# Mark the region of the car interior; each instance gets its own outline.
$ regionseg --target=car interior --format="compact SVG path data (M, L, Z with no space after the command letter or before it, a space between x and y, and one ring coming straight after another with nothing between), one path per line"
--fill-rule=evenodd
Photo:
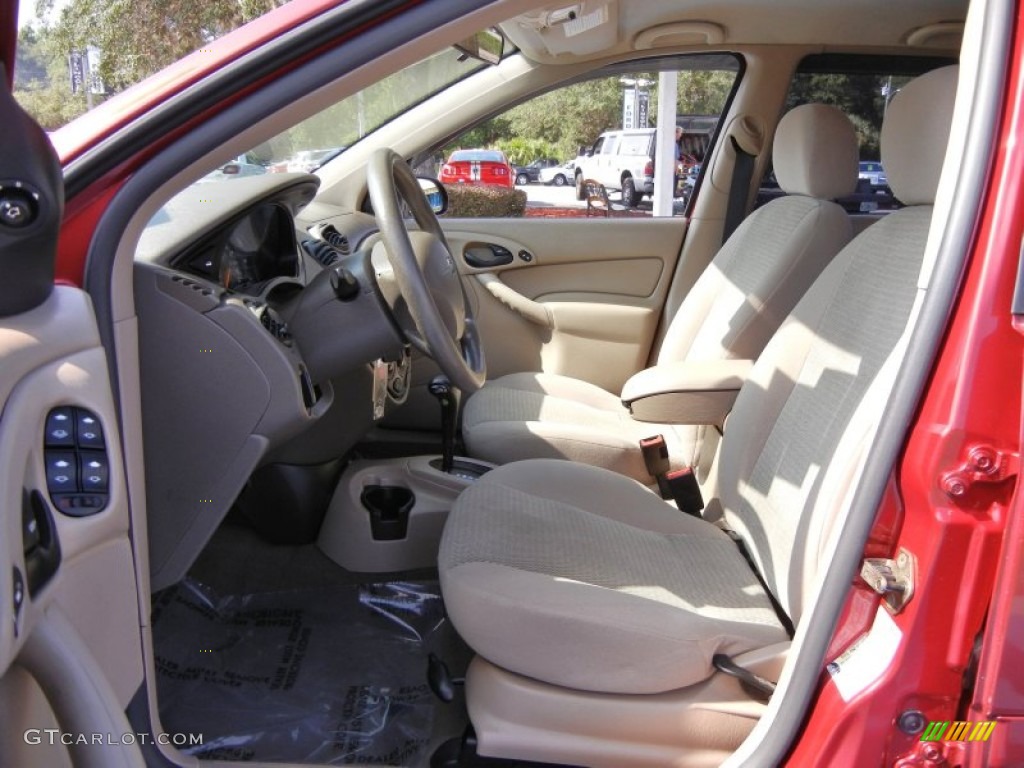
M47 406L45 382L33 393L46 415L46 458L104 457L102 492L49 493L78 533L60 532L66 566L53 592L136 730L204 734L202 745L150 747L146 757L185 766L224 760L255 764L699 766L777 764L818 687L829 684L825 653L882 493L877 466L897 449L913 398L905 362L938 337L928 308L942 296L933 283L957 272L964 254L947 230L974 204L950 181L983 164L984 142L967 143L967 130L992 130L976 71L999 4L922 0L894 3L593 0L538 6L534 0L504 0L487 5L430 3L361 37L339 39L154 155L114 203L90 252L86 283L100 321L80 330L107 350L79 362L92 378L109 369L115 390ZM415 169L467 131L517 105L598 76L713 69L734 77L686 208L661 216L454 218L442 183ZM320 116L352 118L358 94L428 70L441 77L397 105L314 173L270 173L197 183L217 164ZM833 103L794 103L793 82L801 76L889 76L881 126L867 127ZM897 210L852 213L834 201L854 192L867 135L874 135ZM0 694L47 709L36 683L6 678ZM87 585L104 584L103 611L75 607ZM782 193L754 210L761 179L772 171ZM472 47L482 29L502 41L499 56ZM330 13L340 31L362 4L348 2ZM75 420L77 443L48 437L64 420ZM90 417L101 423L100 444L82 443ZM56 747L51 765L72 765L71 753ZM65 312L85 312L57 288Z

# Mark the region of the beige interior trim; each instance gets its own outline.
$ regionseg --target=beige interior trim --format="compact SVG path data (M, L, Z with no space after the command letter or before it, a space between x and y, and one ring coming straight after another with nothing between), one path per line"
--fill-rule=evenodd
M945 46L953 39L961 39L963 35L965 26L963 21L949 21L929 24L914 30L907 35L906 41L908 45L919 47Z
M506 307L517 313L525 319L542 327L550 329L554 327L554 319L549 308L528 298L510 288L498 277L492 273L478 273L473 276L493 297Z
M455 475L443 473L430 465L431 455L387 460L353 461L339 480L318 537L317 546L332 560L350 571L370 573L390 572L436 567L439 543L445 521L457 496L470 485L471 481ZM407 536L399 540L377 540L373 538L369 513L361 502L361 494L367 485L395 486L410 489L416 500L410 511ZM494 466L474 459L474 463Z
M74 627L78 641L85 644L113 692L117 710L123 710L144 679L138 630L139 614L132 557L128 542L129 514L117 417L108 381L107 357L101 347L89 296L75 287L57 286L44 304L29 312L5 320L0 336L4 360L0 373L5 418L0 423L0 484L10 509L20 509L22 488L45 490L46 480L42 434L46 415L53 406L70 405L88 408L102 420L109 466L109 491L107 507L97 514L81 518L65 516L51 507L63 559L52 581L24 601L19 620L18 637L12 637L10 622L0 627L0 670L31 640L37 625L44 622L47 611L62 607L62 617ZM10 594L11 564L25 573L20 515L10 515L0 530L4 567L0 569L0 591ZM35 675L47 695L53 695L44 678Z
M115 737L98 744L71 744L69 749L75 768L144 768L145 764L138 744L108 743L122 734L135 734L134 730L123 713L121 704L88 647L58 607L51 606L36 626L19 657L19 662L43 687L63 731L76 734L110 734Z
M722 425L753 365L751 360L717 360L713 361L684 361L654 366L639 372L626 382L621 395L623 403L628 406L633 417L638 420L666 424Z
M477 736L481 756L515 756L519 759L558 763L583 764L597 768L631 768L640 767L707 768L720 765L748 734L764 710L764 705L751 699L735 679L718 673L705 682L679 691L644 695L617 695L568 690L508 672L476 656L467 671L467 705ZM767 669L771 666L766 658L760 658L758 669ZM784 654L785 648L773 647L774 651ZM738 656L736 662L742 665L746 661Z
M697 45L701 44L716 45L724 43L727 38L727 30L722 25L711 22L687 21L683 22L662 24L645 30L636 35L633 46L636 50L645 50L653 48L657 45L670 43L676 45Z
M59 724L51 706L34 678L20 666L15 663L0 679L0 766L45 766L49 768L73 768L67 747L57 741L53 743L46 733L46 729L59 729Z
M646 364L661 309L688 225L684 218L624 218L612 220L507 219L453 220L442 223L459 270L465 275L488 275L482 280L466 280L467 290L478 309L477 320L487 353L489 378L522 371L546 371L584 380L617 393L626 379ZM484 270L473 269L464 262L463 253L490 243L500 245L516 256L511 264Z

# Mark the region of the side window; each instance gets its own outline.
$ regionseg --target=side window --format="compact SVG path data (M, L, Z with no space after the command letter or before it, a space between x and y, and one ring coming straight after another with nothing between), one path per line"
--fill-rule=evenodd
M654 152L661 71L677 72L675 127L681 128L675 159L673 215L683 215L703 161L714 140L720 119L734 90L741 61L733 54L694 54L624 64L597 77L554 89L527 101L467 130L436 152L445 159L439 176L449 191L450 204L448 216L454 218L466 216L587 217L588 203L582 180L594 180L606 194L610 217L651 217L654 182ZM511 164L510 184L501 189L480 190L475 178L462 177L449 160L456 151L472 149L502 149Z
M898 208L902 204L892 193L881 161L879 139L882 121L890 100L908 82L923 72L954 62L940 57L888 57L884 59L866 56L824 54L809 56L802 61L792 82L786 101L786 110L808 103L825 103L843 110L856 127L860 148L859 176L855 194L837 200L850 214L866 214ZM770 170L762 183L757 202L758 206L783 194Z
M652 141L652 137L645 134L635 135L623 135L619 152L628 155L645 155L651 153Z

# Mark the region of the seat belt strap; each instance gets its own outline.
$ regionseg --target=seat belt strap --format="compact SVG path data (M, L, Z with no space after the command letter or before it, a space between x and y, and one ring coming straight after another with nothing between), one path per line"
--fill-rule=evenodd
M780 623L791 640L794 635L794 627L792 621L768 586L758 568L745 543L737 532L727 529L723 529L736 545L765 592Z
M738 679L747 692L759 700L767 702L776 689L776 684L735 663L730 657L724 654L715 654L712 658L712 666L718 671Z
M662 498L674 501L679 509L688 514L699 517L704 504L697 480L690 467L675 470L671 470L667 445L663 435L658 435L640 440L640 446L647 471L656 479Z
M741 148L735 137L729 136L735 156L722 240L723 244L730 237L746 215L746 209L749 192L756 156L748 153Z

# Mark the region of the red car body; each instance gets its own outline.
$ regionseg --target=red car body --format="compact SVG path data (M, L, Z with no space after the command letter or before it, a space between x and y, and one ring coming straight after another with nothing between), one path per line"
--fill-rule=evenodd
M470 149L468 150L456 150L441 167L440 180L447 184L490 185L513 188L515 175L509 162L504 153L498 150Z
M896 660L881 678L851 702L842 700L824 670L802 727L790 744L787 766L975 766L1024 764L1024 500L1016 493L1021 447L1021 405L1024 376L1024 316L1010 313L1018 286L1024 223L1024 11L1020 3L1013 18L1012 57L1003 85L1000 130L958 295L903 450L891 472L865 556L905 546L919 557L915 598L895 620L902 636ZM98 107L70 130L57 131L53 138L70 181L57 261L57 282L82 286L89 246L111 201L141 165L172 141L225 108L225 103L196 104L188 119L141 145L117 144L115 139L148 113L180 99L187 89L268 42L335 8L337 0L296 0L214 43L157 76ZM929 720L989 720L999 724L986 742L927 743L895 727L900 712L919 710ZM830 657L869 627L879 598L860 581L851 584L841 620L834 629ZM508 160L463 161L456 152L441 169L442 182L514 185ZM11 79L17 1L0 0L4 64ZM975 641L982 648L972 688L965 695L963 685ZM235 92L238 99L278 73L264 71ZM417 4L411 1L388 12L399 15ZM330 40L324 46L343 46L347 40ZM295 61L281 61L281 70L295 66ZM367 28L384 20L369 16Z

